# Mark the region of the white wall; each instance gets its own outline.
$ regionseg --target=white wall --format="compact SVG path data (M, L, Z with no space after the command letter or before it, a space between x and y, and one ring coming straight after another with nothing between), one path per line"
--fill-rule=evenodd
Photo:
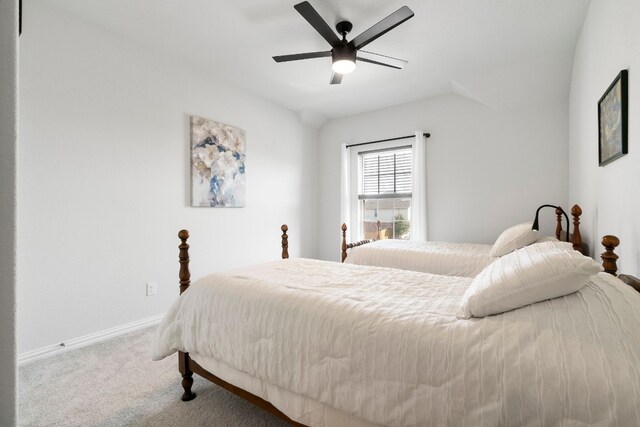
M427 141L428 232L430 240L441 241L492 243L507 226L533 219L536 207L544 203L557 203L567 207L568 174L567 169L567 100L563 99L527 106L511 111L498 111L458 95L448 95L392 107L330 121L320 131L320 149L319 256L324 259L337 260L339 255L340 197L340 143L354 143L412 134L416 130L428 131L433 135ZM548 221L553 224L554 213L550 211Z
M11 426L16 424L16 296L16 164L18 76L17 0L1 0L0 5L0 181L0 358L0 426Z
M575 53L570 102L570 197L582 201L583 213L583 238L589 242L592 253L597 256L603 251L600 241L604 234L615 234L622 240L617 252L620 256L619 267L623 273L640 275L640 193L637 188L640 183L640 122L638 118L640 99L640 54L640 3L636 0L592 0ZM603 167L598 167L598 127L597 102L621 69L629 69L629 119L628 138L629 154Z
M18 325L20 353L165 312L178 295L177 231L182 228L191 230L192 276L280 258L280 224L289 223L291 256L315 256L316 166L317 132L301 124L296 114L224 83L216 77L162 57L40 2L25 2L25 31L22 38L20 80L21 147L19 155ZM247 133L247 207L238 209L190 208L189 117L192 113L244 128ZM145 282L155 280L160 284L157 297L145 297Z

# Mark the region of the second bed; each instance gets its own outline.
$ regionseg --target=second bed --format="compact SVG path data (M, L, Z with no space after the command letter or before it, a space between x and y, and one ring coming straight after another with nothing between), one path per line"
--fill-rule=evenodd
M539 237L530 223L520 224L504 231L494 245L485 244L406 240L389 239L385 240L366 240L347 244L346 239L346 225L342 224L342 251L341 258L343 262L351 264L387 267L436 274L465 277L474 277L485 267L503 255L529 244L544 241L556 241L560 245L570 245L574 249L584 253L579 226L582 210L577 204L570 210L573 218L573 231L568 237L562 227L562 215L566 215L561 208L556 207L557 223L555 237Z

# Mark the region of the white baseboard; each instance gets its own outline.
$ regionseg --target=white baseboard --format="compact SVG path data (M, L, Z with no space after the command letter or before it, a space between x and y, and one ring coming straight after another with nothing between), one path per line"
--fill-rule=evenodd
M121 335L160 323L165 314L162 314L150 317L112 328L68 340L60 344L43 347L38 349L26 352L18 355L17 361L19 365L61 353L69 350L78 348Z

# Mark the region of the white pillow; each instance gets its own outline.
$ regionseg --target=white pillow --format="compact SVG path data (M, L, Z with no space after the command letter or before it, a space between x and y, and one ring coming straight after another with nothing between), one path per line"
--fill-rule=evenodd
M525 247L502 257L489 265L475 277L462 298L461 307L458 318L483 317L511 310L537 302L570 294L582 288L592 275L602 271L602 267L596 261L573 250L567 250L551 242L546 242Z
M518 224L502 232L494 244L490 254L493 257L499 257L507 254L517 249L521 248L534 242L538 239L538 230L532 230L532 222L528 222L526 223Z
M554 237L547 236L538 239L537 241L532 244L536 245L542 243L546 243L554 247L568 251L574 250L571 242L562 241L558 240Z

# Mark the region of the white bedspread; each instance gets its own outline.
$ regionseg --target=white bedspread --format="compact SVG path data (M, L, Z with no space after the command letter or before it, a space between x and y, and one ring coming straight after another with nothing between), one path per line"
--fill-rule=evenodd
M640 295L603 272L578 293L483 319L460 320L455 317L460 298L471 279L431 275L417 272L292 258L232 272L210 275L194 283L174 304L159 328L154 341L155 360L181 350L220 360L234 369L371 422L388 426L429 425L482 426L509 425L640 425Z
M474 277L485 267L496 259L490 256L492 245L480 244L402 240L389 239L381 240L350 249L345 262L352 264L389 267L428 273L467 277Z

